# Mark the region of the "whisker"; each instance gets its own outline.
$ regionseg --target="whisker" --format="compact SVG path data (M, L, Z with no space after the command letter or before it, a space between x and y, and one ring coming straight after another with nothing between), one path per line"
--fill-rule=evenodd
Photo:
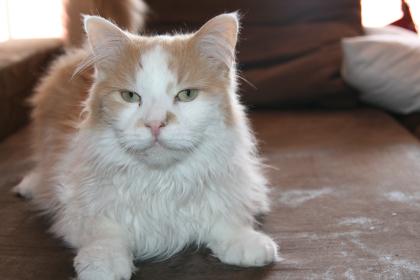
M257 87L252 83L248 80L239 74L237 74L237 77L241 80L243 81L254 89L257 90Z

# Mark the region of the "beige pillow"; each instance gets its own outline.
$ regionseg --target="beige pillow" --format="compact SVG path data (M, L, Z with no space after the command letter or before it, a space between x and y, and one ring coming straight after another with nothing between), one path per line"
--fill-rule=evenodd
M347 82L361 92L361 99L368 103L379 106L394 112L403 113L420 112L420 39L415 33L396 27L387 27L383 28L370 28L366 30L367 35L358 37L346 38L342 40L343 58L342 75Z

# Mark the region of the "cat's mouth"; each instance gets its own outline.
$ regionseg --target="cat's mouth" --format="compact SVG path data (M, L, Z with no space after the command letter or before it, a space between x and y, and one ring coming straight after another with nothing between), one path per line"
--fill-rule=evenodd
M159 148L157 149L161 148L170 150L170 147L167 147L167 145L165 145L163 141L158 139L159 138L155 138L152 145L151 144L150 148Z
M170 151L181 151L185 150L185 148L181 148L173 146L167 143L161 139L158 138L154 140L152 144L151 144L149 149L162 149Z
M139 156L149 155L155 152L161 154L168 153L175 154L179 155L193 152L202 141L199 141L199 137L191 137L191 141L185 137L162 137L160 136L151 138L144 138L137 136L125 135L118 133L120 131L117 131L117 142L124 152L132 155Z
M147 153L157 151L161 152L168 151L166 152L175 151L182 151L186 149L184 149L179 147L175 147L170 145L164 141L160 139L155 139L148 144L144 146L132 145L134 146L121 145L121 146L126 152L131 154L135 154L139 156L144 155Z

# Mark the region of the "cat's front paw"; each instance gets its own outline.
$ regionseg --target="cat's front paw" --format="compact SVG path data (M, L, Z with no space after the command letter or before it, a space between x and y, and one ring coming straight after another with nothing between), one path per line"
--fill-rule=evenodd
M212 248L217 257L223 262L229 264L241 266L263 266L276 261L280 261L277 251L277 244L268 236L260 232L254 231L250 231L234 238L218 244L215 248Z
M131 259L122 254L108 250L104 248L82 248L79 252L74 261L75 269L77 273L77 280L130 280L133 269Z

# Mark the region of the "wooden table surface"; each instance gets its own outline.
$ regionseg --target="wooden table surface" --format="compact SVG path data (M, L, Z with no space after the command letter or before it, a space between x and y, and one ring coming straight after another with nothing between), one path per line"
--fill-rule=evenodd
M210 279L214 280L253 279L420 279L420 146L417 140L389 116L380 111L361 109L352 111L334 112L261 112L252 114L252 120L260 140L262 152L271 168L267 170L272 186L272 212L264 218L262 228L279 242L284 261L264 268L240 268L222 264L205 249L196 250L192 248L164 262L156 263L150 261L137 264L138 270L132 279ZM73 251L47 233L48 221L32 212L29 203L13 195L10 190L33 165L29 157L29 133L25 129L3 142L0 147L0 279L6 280L43 279L70 279L74 274L72 266Z

